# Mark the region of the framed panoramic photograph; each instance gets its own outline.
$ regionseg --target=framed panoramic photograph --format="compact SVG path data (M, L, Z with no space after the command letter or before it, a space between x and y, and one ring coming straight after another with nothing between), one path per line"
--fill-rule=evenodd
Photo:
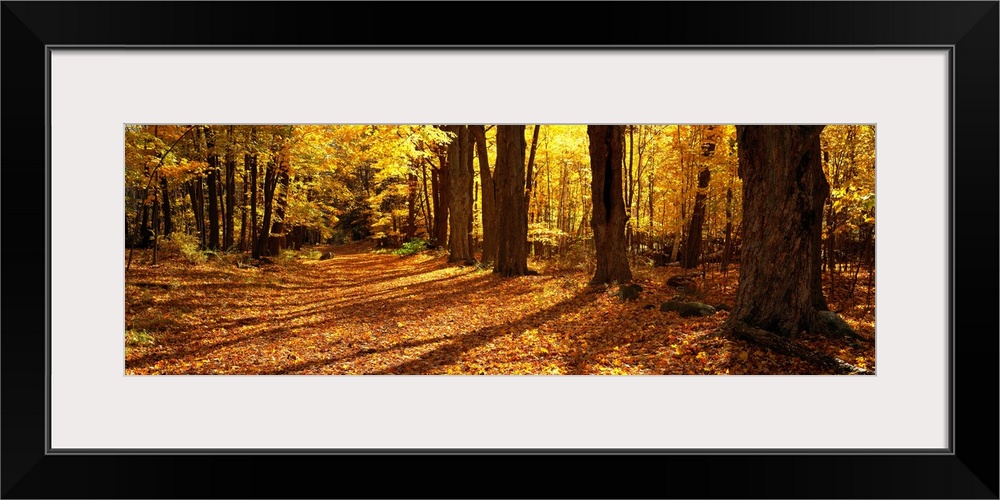
M4 2L4 159L10 186L44 185L44 193L8 198L8 214L43 215L44 253L15 237L8 263L46 271L8 301L8 319L31 312L45 321L4 336L3 497L302 497L310 496L896 497L997 498L996 301L998 3L680 3L615 5L611 19L594 4L580 4L579 13L614 40L579 35L544 15L492 11L484 18L533 30L567 30L568 45L548 45L510 35L489 46L435 34L428 4L316 4ZM590 479L523 483L486 477L557 465L561 461ZM300 472L317 466L375 480L341 487ZM421 464L476 479L482 494L433 480Z

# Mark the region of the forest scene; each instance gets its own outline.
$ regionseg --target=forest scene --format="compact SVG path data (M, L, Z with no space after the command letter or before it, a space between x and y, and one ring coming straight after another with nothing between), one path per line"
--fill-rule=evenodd
M875 374L875 125L721 125L717 124L531 125L411 125L137 124L125 126L125 302L124 361L126 375L443 374L474 375L787 375Z

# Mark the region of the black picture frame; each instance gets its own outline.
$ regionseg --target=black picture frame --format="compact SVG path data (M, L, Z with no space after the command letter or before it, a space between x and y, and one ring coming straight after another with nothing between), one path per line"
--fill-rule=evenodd
M535 3L107 2L4 2L2 9L2 121L3 209L10 231L1 252L9 266L38 273L33 276L8 275L0 353L2 376L2 497L7 498L173 498L449 497L928 498L998 498L997 302L998 208L998 62L999 2L743 2L557 3L542 9ZM52 46L408 46L417 42L426 46L497 44L683 47L950 47L952 76L953 187L951 214L953 401L951 453L926 454L768 454L687 454L461 453L265 454L238 453L126 454L49 454L46 438L48 231L39 214L47 214L47 47ZM467 27L458 27L441 14L449 10L464 17ZM846 409L844 418L865 418ZM573 16L548 13L572 10Z

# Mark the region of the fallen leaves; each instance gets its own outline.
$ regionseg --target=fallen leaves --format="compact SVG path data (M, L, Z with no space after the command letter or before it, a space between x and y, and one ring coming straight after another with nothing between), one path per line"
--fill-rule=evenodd
M662 268L637 271L636 278L647 291L639 301L622 303L604 289L585 285L591 276L580 273L503 278L471 267L456 267L429 253L406 257L373 253L358 245L338 248L333 258L321 261L299 260L246 269L210 263L194 265L181 260L162 261L156 268L134 263L126 281L126 374L587 374L796 374L825 373L802 360L762 351L750 344L711 336L728 313L700 318L684 318L643 306L672 298ZM801 339L808 346L874 370L874 341L866 347L807 335ZM731 302L738 273L730 272L727 278L710 274L701 290L721 290L705 302ZM847 318L859 331L872 339L873 324L864 317Z

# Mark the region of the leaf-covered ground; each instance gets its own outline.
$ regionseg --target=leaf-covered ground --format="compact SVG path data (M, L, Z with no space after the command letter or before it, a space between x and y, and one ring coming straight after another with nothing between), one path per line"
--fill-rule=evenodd
M448 265L446 257L429 252L407 257L375 253L363 245L311 248L311 258L287 258L253 268L217 259L195 265L176 256L163 258L156 267L149 265L149 253L137 251L126 279L125 369L127 374L732 374L821 374L827 372L803 360L763 350L752 344L709 336L727 318L725 311L703 318L680 318L675 312L659 312L657 305L677 296L712 304L733 302L738 271L732 268L724 278L716 268L697 280L697 290L682 292L665 284L668 277L683 273L676 267L656 268L636 266L636 281L645 289L637 301L623 303L613 295L617 287L588 286L589 273L579 269L562 270L535 262L543 271L540 275L505 279L479 268ZM861 277L852 302L836 300L847 295L846 287L829 293L831 309L838 310L867 341L833 340L805 333L799 340L810 347L874 372L874 311L865 305L865 276ZM335 256L325 261L314 257L332 248ZM849 287L852 276L843 276L837 284Z

